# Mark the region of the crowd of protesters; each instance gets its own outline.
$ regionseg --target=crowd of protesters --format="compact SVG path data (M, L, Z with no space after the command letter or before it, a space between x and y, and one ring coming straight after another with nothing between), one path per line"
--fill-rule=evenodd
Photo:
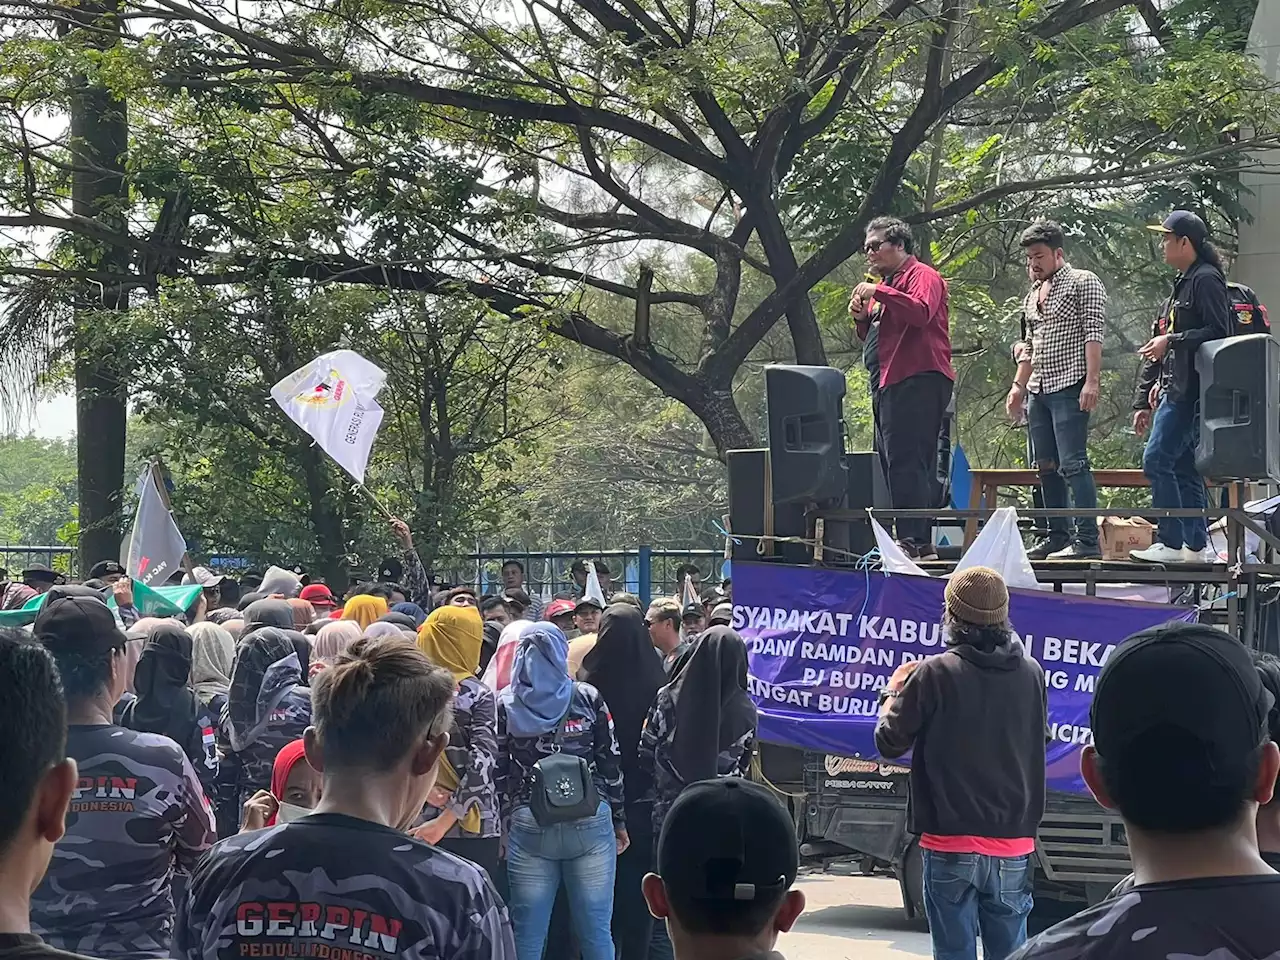
M403 524L396 525L406 558L343 593L279 567L239 584L197 567L185 576L200 594L182 617L140 617L119 564L99 564L85 584L49 585L32 627L0 634L0 958L404 957L511 960L766 960L803 910L795 825L774 792L749 780L759 718L748 691L748 649L733 628L728 583L700 597L658 598L648 605L614 588L603 565L575 569L577 589L535 608L518 563L503 567L501 594L481 597L472 587L431 588ZM1123 817L1135 871L1109 898L1029 941L1035 837L1045 806L1046 679L1011 629L1008 590L997 572L977 567L952 577L945 591L946 652L900 666L882 693L876 747L887 759L911 752L909 827L923 852L924 898L936 957L1035 958L1267 957L1280 945L1280 801L1272 800L1280 763L1280 661L1252 656L1232 637L1203 625L1171 624L1131 638L1109 658L1098 679L1082 773L1094 796Z

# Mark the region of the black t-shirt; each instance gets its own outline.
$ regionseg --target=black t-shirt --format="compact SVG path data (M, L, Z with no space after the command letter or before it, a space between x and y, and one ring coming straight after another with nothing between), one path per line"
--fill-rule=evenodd
M47 944L37 935L28 933L24 934L0 933L0 960L86 960L81 955L65 952Z
M1280 947L1280 874L1265 876L1210 878L1138 886L1115 898L1108 899L1043 932L1012 955L1010 960L1164 960L1170 957L1194 957L1248 960L1273 956Z

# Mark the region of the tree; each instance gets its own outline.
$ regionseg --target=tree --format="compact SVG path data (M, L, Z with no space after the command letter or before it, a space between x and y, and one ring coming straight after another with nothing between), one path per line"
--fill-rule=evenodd
M1268 142L1273 130L1256 75L1238 54L1223 55L1221 37L1169 19L1170 50L1135 40L1129 3L1118 0L1019 1L971 6L959 0L734 5L690 4L677 15L661 4L526 0L509 19L478 0L434 0L409 6L358 1L322 11L289 5L226 16L181 0L158 0L135 8L159 21L118 68L126 83L164 115L162 130L138 134L150 147L136 177L162 195L191 196L187 242L172 242L162 230L107 233L103 240L134 252L139 271L95 273L105 283L154 284L159 260L207 285L262 269L284 277L396 287L438 294L463 289L497 310L622 361L699 417L719 451L754 440L732 394L740 367L783 315L795 360L820 364L827 356L809 292L858 249L866 220L929 185L936 163L916 172L953 130L1023 125L1029 144L1063 143L1054 175L1007 178L1010 137L972 157L973 175L913 211L917 223L940 222L1017 193L1084 183L1096 188L1155 180L1183 170L1217 174L1257 142L1220 143L1216 129L1153 108L1189 86L1180 76L1207 58L1201 79L1222 87ZM798 214L806 182L851 148L861 156L836 230L816 230ZM696 352L680 355L652 336L658 313L699 329ZM663 267L691 253L709 266L701 286L671 286ZM593 313L602 295L630 303L630 328L598 322ZM772 288L759 302L742 302L743 271L766 276ZM81 223L45 213L20 216L16 224L85 230ZM1122 96L1126 123L1112 124L1098 92ZM1101 65L1075 53L1082 47L1108 53Z

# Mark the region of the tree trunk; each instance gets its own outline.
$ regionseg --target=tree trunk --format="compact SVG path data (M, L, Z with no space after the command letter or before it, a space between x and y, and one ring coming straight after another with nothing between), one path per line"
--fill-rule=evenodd
M127 386L110 332L117 326L110 314L128 309L128 294L122 290L106 291L89 287L76 298L73 338L75 380L77 395L77 466L79 491L80 563L82 571L99 560L119 558L127 412ZM127 106L104 87L77 76L70 97L70 159L75 168L72 174L72 210L76 215L96 219L114 231L125 232L128 192L123 173L128 134ZM94 45L105 50L119 43L119 0L91 0L66 9L66 16L74 28L85 28ZM118 247L91 247L80 241L84 265L110 273L126 273L129 268L129 251Z
M302 466L308 494L308 513L324 566L320 572L336 595L341 596L346 589L348 580L347 554L343 515L336 506L337 497L330 483L329 471L320 448L313 444L303 443L297 447Z
M746 422L738 408L730 385L721 386L704 384L703 389L695 397L681 398L703 423L716 447L719 458L724 461L729 450L752 448L759 446L759 442Z

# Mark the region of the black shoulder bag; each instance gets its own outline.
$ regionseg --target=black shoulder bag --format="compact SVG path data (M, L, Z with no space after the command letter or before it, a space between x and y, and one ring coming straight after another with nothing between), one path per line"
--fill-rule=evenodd
M556 728L553 740L553 753L536 761L531 772L531 784L530 809L537 823L544 827L595 816L599 805L599 799L589 763L581 757L561 752L561 744L569 712L568 708Z

